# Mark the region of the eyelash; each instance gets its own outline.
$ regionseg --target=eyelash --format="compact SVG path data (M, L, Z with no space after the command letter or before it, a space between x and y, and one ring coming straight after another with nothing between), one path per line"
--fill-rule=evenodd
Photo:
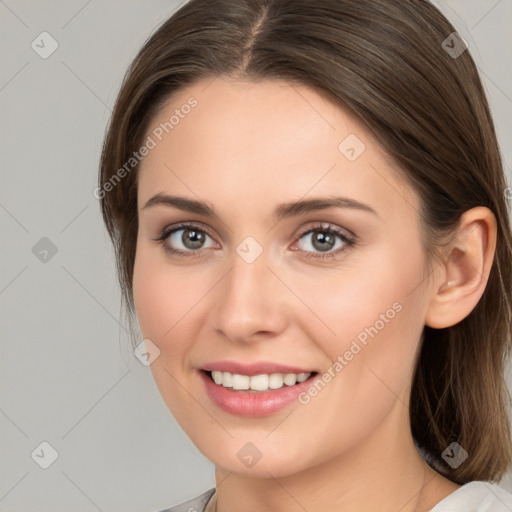
M297 240L301 239L308 234L316 232L321 232L336 236L343 241L346 246L333 252L324 253L324 254L305 251L307 258L316 258L323 260L329 258L333 258L339 253L351 248L355 245L355 238L350 237L330 224L325 225L320 225L310 228L298 236ZM184 251L170 247L166 242L169 236L176 232L186 228L203 233L211 237L208 232L201 228L197 225L192 223L182 223L170 229L166 228L161 232L160 236L153 240L161 244L166 252L179 257L198 257L202 250L192 251L194 250Z

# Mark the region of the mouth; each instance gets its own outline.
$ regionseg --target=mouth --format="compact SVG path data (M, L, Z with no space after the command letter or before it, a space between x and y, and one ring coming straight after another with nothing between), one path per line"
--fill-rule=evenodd
M316 371L295 373L259 373L250 375L217 370L209 370L201 369L198 373L205 386L206 393L212 403L223 411L232 415L250 418L257 418L272 415L290 406L295 403L297 407L301 405L298 399L299 395L309 388L318 374Z
M216 370L211 371L201 370L217 385L235 391L240 391L248 393L259 393L271 390L278 390L287 387L295 386L315 376L318 372L284 373L276 373L249 375Z

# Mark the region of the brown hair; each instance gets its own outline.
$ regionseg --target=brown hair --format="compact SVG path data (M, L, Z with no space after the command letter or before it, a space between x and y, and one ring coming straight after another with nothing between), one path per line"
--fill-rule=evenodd
M498 234L496 253L484 294L474 310L462 321L446 329L425 328L410 398L410 418L413 435L429 464L458 484L474 480L498 481L511 463L511 444L508 414L509 397L504 378L505 365L510 353L512 333L511 283L512 279L512 234L505 196L506 185L498 144L488 104L474 61L467 50L455 58L443 44L456 29L427 0L190 0L167 20L148 39L126 73L104 140L96 197L100 198L103 218L115 249L118 275L127 312L132 321L134 313L132 282L138 224L137 211L137 167L121 175L118 171L141 145L151 119L175 91L202 79L221 75L249 80L280 79L312 87L355 114L367 126L422 199L421 214L426 260L429 266L439 257L444 237L456 232L461 215L471 207L486 206L496 215ZM454 440L470 454L460 466L452 470L440 456Z

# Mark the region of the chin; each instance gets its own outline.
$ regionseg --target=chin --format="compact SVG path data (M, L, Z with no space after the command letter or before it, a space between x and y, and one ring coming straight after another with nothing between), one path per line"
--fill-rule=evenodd
M233 473L253 478L286 477L314 466L314 462L304 457L305 451L297 448L301 443L293 443L289 450L280 442L281 438L277 437L273 443L263 437L269 433L259 434L259 442L254 435L255 442L248 441L249 437L244 436L243 440L234 438L213 444L198 443L196 445L200 452L218 468ZM203 440L205 435L204 431L202 435Z

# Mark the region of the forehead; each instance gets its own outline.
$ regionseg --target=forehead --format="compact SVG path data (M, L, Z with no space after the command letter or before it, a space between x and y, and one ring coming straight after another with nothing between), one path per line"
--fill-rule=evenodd
M358 118L309 87L281 81L238 82L217 77L196 83L180 90L169 98L150 123L146 136L153 140L154 146L144 158L139 169L139 207L153 193L170 191L196 195L212 203L230 201L247 209L258 204L258 198L265 202L322 194L340 194L363 201L396 209L418 207L416 195L396 173L397 167Z

